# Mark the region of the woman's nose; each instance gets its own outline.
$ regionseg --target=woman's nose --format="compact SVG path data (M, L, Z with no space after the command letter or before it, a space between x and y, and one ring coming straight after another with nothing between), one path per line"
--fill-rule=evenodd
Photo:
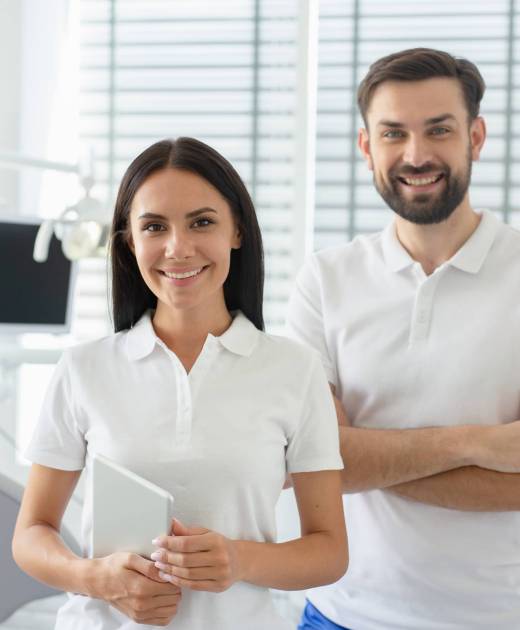
M179 259L183 259L188 258L194 255L194 246L189 234L181 230L172 230L166 243L165 254L166 258Z

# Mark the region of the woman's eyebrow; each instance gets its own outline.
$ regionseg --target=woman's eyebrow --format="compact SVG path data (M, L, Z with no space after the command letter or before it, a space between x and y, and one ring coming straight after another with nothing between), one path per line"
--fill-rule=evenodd
M184 216L189 219L193 218L205 213L210 212L215 213L213 214L218 214L217 210L209 207L204 207L191 211ZM168 218L164 215L150 212L146 212L138 216L138 219L160 219L164 220Z
M149 212L146 212L138 216L138 219L163 219L167 218L163 215Z
M217 210L210 207L203 207L198 209L197 209L190 212L186 214L186 218L193 218L202 214L209 212L211 212L215 214L218 214Z

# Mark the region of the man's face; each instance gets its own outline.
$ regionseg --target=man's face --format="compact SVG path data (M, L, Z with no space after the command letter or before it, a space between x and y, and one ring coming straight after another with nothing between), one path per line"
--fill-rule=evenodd
M467 191L470 181L472 161L478 159L485 136L484 121L479 117L470 123L461 87L454 78L433 78L414 82L387 81L381 84L374 92L367 114L367 129L360 130L359 146L373 174L375 187L389 207L401 217L416 224L431 224L443 222L463 203L468 203Z

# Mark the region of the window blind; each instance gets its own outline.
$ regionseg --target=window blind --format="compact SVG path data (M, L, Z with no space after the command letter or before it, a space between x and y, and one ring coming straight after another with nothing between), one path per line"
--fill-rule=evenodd
M296 0L228 0L224 2L148 0L80 0L81 65L81 140L97 152L97 192L111 208L119 179L133 157L151 143L166 136L193 135L217 148L233 163L242 176L255 201L264 238L266 257L265 315L269 331L282 331L286 301L292 287L296 232L294 222L295 157L298 12L302 5ZM518 0L439 2L402 0L391 4L375 0L320 0L316 157L316 201L314 221L314 249L347 241L357 234L380 230L393 216L374 189L370 173L358 153L355 136L361 123L356 104L356 88L372 61L393 51L416 46L439 48L475 61L488 85L481 108L488 127L488 136L480 161L474 164L470 193L473 207L492 209L506 221L520 227L520 144L517 129L520 122L520 54L515 39L519 29ZM78 309L83 329L95 330L107 315L104 261L85 261Z
M391 218L391 213L373 187L372 176L358 153L356 139L361 122L356 103L356 89L371 63L380 57L395 51L418 46L437 48L474 61L488 85L480 110L487 122L488 136L479 162L474 163L470 197L473 207L492 209L506 221L520 227L520 147L518 129L520 118L520 51L515 40L520 24L517 0L498 0L492 3L482 0L439 0L435 3L406 0L390 3L373 0L321 0L320 5L317 133L317 179L316 186L315 247L320 248L346 241L358 234L380 230Z
M81 90L80 133L82 141L94 149L97 163L97 193L112 206L119 180L131 160L148 145L165 137L194 136L213 146L231 161L243 178L255 202L264 239L266 258L265 317L268 330L280 330L283 324L286 300L291 286L294 146L294 126L296 71L297 0L228 0L224 2L149 0L82 0L80 4L81 58L80 78ZM94 300L88 308L98 309Z

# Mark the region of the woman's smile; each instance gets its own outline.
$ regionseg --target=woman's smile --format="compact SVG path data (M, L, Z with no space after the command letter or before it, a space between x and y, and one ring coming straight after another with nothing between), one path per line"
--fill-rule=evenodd
M175 286L182 287L192 285L203 273L210 265L205 265L200 267L181 271L173 271L159 270L159 272L164 278L166 282L169 282Z

